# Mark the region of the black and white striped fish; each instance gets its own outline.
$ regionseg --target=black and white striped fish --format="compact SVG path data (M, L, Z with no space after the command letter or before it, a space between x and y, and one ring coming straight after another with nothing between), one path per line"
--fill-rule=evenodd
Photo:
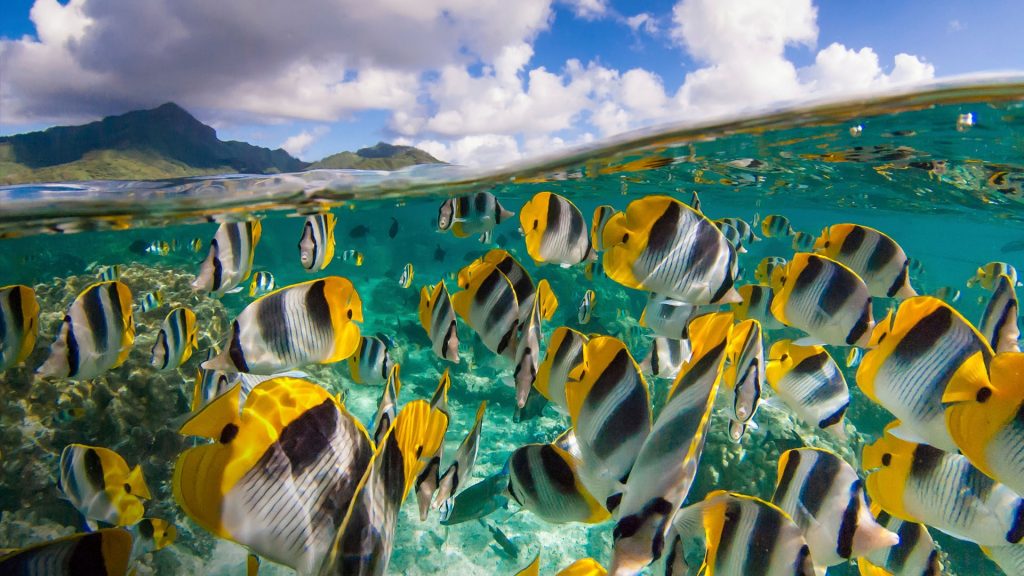
M431 347L437 357L459 364L457 324L450 296L443 280L433 287L422 287L420 294L420 301L418 309L419 320L431 342Z
M398 281L399 285L403 288L408 288L411 286L414 276L414 267L412 263L408 263L403 267L403 271Z
M334 257L335 245L334 229L336 224L336 217L329 212L307 216L298 245L300 257L300 262L305 270L309 272L315 272L325 269Z
M356 323L363 320L361 300L352 283L345 278L331 276L285 287L264 296L250 303L234 320L228 341L218 356L203 363L202 368L258 374L272 374L314 363L331 363L346 359L354 353L360 341L360 332Z
M875 229L855 224L837 224L825 229L815 242L814 249L817 253L827 256L847 266L862 278L868 287L870 294L875 297L891 297L903 299L917 295L909 283L909 259L903 250L892 238Z
M209 252L192 284L193 289L200 292L209 292L216 297L234 291L239 284L247 279L251 272L255 248L259 241L261 233L261 225L259 221L238 223L222 223L210 243Z
M455 312L475 330L489 350L513 360L516 349L516 336L520 315L519 306L513 286L505 275L493 264L485 264L475 270L465 289L452 295L452 304Z
M765 363L763 347L763 338L761 326L756 320L748 319L735 325L729 338L722 376L724 391L728 399L729 419L746 425L753 417L759 404L765 379Z
M737 274L736 251L713 223L701 214L675 199L667 196L648 196L629 203L626 211L614 215L605 226L604 237L605 249L603 264L609 278L627 287L655 292L692 305L729 303L739 301L739 296L733 287Z
M865 346L874 326L871 297L865 283L857 274L844 265L829 258L807 253L797 253L785 268L777 268L773 271L772 286L774 293L771 310L776 319L786 325L802 330L808 334L808 338L802 340L798 343Z
M444 231L451 229L456 236L461 238L479 234L482 242L487 232L491 231L497 224L512 217L514 213L504 208L492 193L484 191L445 200L440 206L437 223L438 229Z
M564 326L554 330L548 341L548 347L543 360L538 369L538 373L534 383L536 389L564 413L568 413L568 405L566 399L566 385L570 372L583 361L583 349L589 338L580 332Z
M979 330L986 338L996 353L1011 352L1020 352L1019 344L1020 332L1018 324L1018 302L1013 282L1007 275L1000 275L995 284L992 295L987 305L979 326Z
M731 217L721 218L714 221L717 224L726 224L734 228L739 234L740 240L745 244L749 244L760 241L762 239L756 235L750 224L741 218Z
M719 576L813 576L817 573L811 557L809 547L801 531L789 515L774 505L754 497L718 490L708 494L702 502L684 508L676 516L675 527L681 535L701 535L705 541L707 552L699 573Z
M526 239L527 251L536 264L549 263L566 267L596 259L596 253L592 246L586 223L578 208L569 200L559 195L544 191L536 194L522 208L519 216L522 229Z
M68 309L55 340L51 346L49 357L37 371L38 376L49 377L68 377L78 379L90 379L120 365L126 360L134 342L135 334L131 291L126 285L118 281L93 284L81 292Z
M352 380L358 384L378 385L386 382L392 363L387 343L384 338L377 336L362 336L354 354L347 359Z
M276 287L275 279L272 273L265 271L258 271L253 276L249 288L249 297L257 297L266 294L274 290Z
M168 370L176 368L185 362L191 357L192 351L198 347L196 317L193 311L181 306L170 311L163 321L151 351L150 363L158 370Z
M944 451L932 446L905 441L889 433L897 422L892 422L883 437L863 449L862 467L869 472L865 482L869 499L891 515L910 521L923 523L961 539L985 546L1002 546L1024 542L1024 499L1008 487L988 477L972 465L965 456Z
M898 536L878 524L866 503L863 483L853 468L834 453L814 448L802 448L787 451L780 455L777 480L772 502L789 514L802 531L815 563L820 566L833 566L855 558L886 550L899 542Z
M539 309L539 301L535 299L532 308L531 313L524 322L520 324L513 371L513 376L517 409L524 409L537 374L540 361L542 334L542 321Z
M780 340L771 345L766 371L767 380L780 399L804 422L845 438L843 419L850 400L848 387L841 370L822 346L799 346L789 340Z
M731 224L723 221L715 220L714 223L732 246L737 253L746 253L747 251L743 243L743 238L741 232Z
M546 522L555 523L578 522L594 524L606 520L610 515L582 483L577 474L578 460L555 443L547 444L528 444L515 450L509 458L509 495L524 508L530 511Z
M863 356L856 375L857 385L868 398L884 407L902 423L890 432L898 437L928 444L954 453L959 450L947 427L942 398L954 375L983 388L988 382L988 366L994 354L987 341L962 315L943 301L927 296L906 299L875 328L869 343L871 347Z
M578 310L578 320L580 324L586 324L590 322L593 306L596 299L596 292L593 290L587 290L582 300Z
M450 497L457 495L459 491L467 486L474 467L479 449L483 418L486 411L486 401L482 401L478 409L474 424L458 447L454 460L440 477L433 507L437 508Z

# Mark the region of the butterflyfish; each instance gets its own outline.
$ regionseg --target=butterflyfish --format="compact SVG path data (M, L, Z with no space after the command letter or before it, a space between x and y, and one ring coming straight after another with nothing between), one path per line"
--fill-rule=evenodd
M343 360L353 355L360 342L360 330L356 323L363 320L361 299L350 281L335 275L281 288L255 300L245 307L232 323L231 331L226 344L218 356L203 363L202 368L258 374L271 374L315 363L327 364Z
M693 305L729 303L739 301L739 296L733 287L737 274L736 252L714 224L700 213L669 196L648 196L629 203L625 212L618 213L609 220L604 231L605 251L603 261L605 271L611 279L627 287L654 292Z
M95 283L82 291L69 307L50 350L50 355L41 367L37 370L37 374L44 377L68 377L78 379L90 379L119 366L127 359L135 338L134 318L132 311L132 295L130 289L120 281Z
M68 444L61 453L59 468L59 488L75 508L85 517L90 528L95 528L97 521L119 526L128 526L136 523L143 517L144 507L142 500L151 497L139 465L131 469L122 457L111 449L80 444Z

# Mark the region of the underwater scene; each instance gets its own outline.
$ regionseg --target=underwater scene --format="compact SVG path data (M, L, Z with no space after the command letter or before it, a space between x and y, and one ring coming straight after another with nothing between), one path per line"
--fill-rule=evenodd
M1024 84L1003 83L957 85L861 101L826 104L721 122L644 131L568 154L490 171L435 165L390 173L322 170L294 174L0 187L0 548L0 574L639 574L1024 575L1024 358L1019 347L1017 267L1024 262Z

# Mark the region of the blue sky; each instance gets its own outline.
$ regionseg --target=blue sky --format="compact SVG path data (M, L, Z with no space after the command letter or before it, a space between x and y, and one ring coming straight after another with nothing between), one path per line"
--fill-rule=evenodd
M345 0L309 0L295 4L266 0L223 0L213 3L183 3L172 0L6 0L0 20L0 134L10 134L92 119L173 100L218 130L219 137L286 149L307 160L384 141L415 144L446 160L468 164L493 163L551 151L652 124L693 120L800 100L875 90L971 72L1024 69L1023 3L1007 0L986 1L696 0L621 1L609 0L417 0L370 3Z

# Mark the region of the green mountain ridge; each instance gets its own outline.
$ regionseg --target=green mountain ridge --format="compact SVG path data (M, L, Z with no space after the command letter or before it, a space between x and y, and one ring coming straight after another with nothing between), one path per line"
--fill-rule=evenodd
M440 162L427 153L412 147L379 143L372 147L333 155L313 164L296 159L282 149L272 150L243 142L218 140L215 129L202 123L178 105L168 102L154 109L134 111L78 126L59 126L36 132L0 137L0 184L103 179L154 179L229 173L264 174L299 171L311 168L343 168L391 170L415 164Z

